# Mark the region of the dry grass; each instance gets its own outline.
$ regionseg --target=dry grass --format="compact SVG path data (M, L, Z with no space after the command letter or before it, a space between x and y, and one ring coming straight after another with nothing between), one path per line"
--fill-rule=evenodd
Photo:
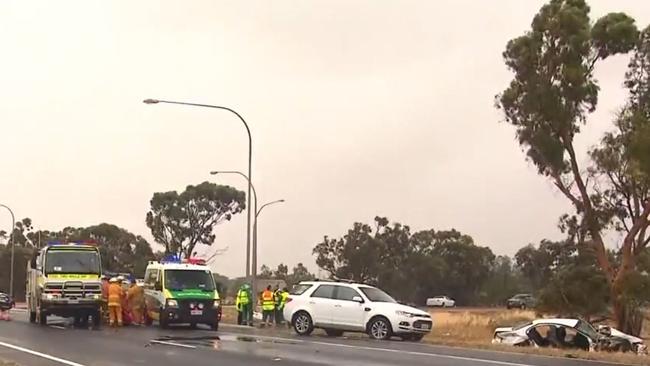
M222 309L222 322L229 324L237 324L237 316L238 318L237 310L235 306L224 306Z
M514 310L506 311L495 311L491 309L486 310L456 311L431 311L434 324L433 330L425 339L431 343L457 345L457 344L470 345L477 345L489 343L491 341L495 327L512 326L535 319L535 313L531 311Z

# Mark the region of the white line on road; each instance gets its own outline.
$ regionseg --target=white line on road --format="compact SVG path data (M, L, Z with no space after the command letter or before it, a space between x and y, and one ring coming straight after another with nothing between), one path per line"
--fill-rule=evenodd
M166 345L174 346L179 347L192 349L196 349L196 347L194 346L181 344L179 343L163 341L155 340L151 340L150 343Z
M60 329L61 330L65 330L66 328L62 326L56 325L49 325L50 328Z
M3 342L0 342L0 346L6 347L14 350L26 353L53 361L70 366L85 366L85 365L74 362L43 353L32 350L18 346Z

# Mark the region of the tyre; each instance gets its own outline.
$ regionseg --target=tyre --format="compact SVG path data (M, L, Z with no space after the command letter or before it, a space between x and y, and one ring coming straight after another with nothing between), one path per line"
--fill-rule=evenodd
M40 311L38 315L38 321L41 326L46 326L47 324L47 314L41 311Z
M344 332L342 330L332 329L325 329L327 336L332 337L338 337L342 336Z
M507 304L506 307L509 311L511 308L512 308L510 304Z
M190 323L190 329L196 329L197 327L197 323Z
M165 329L169 328L169 323L167 317L162 310L161 310L159 318L159 324L160 328Z
M32 323L36 323L37 317L37 313L32 311L29 311L29 322Z
M314 328L313 322L311 316L307 312L301 311L293 315L292 324L294 330L298 335L303 336L308 336L313 332Z
M216 321L215 322L211 324L211 329L214 331L218 331L219 329L219 323L220 322Z
M101 310L95 310L92 315L92 324L94 329L98 329L101 328L102 320L102 315Z
M390 322L384 316L380 316L374 318L369 322L367 330L369 336L374 339L379 340L388 340L392 335L392 328Z

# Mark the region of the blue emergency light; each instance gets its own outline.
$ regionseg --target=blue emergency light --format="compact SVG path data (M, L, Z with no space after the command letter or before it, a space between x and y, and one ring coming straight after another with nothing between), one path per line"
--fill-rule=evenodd
M176 254L170 254L166 256L161 260L161 263L181 263L181 260L180 255Z

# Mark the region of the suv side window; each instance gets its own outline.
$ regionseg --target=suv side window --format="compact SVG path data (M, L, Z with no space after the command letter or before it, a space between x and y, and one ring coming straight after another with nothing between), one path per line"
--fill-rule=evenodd
M343 286L336 286L337 290L336 297L339 300L352 301L355 296L361 297L361 296L357 291L352 288Z
M334 297L334 291L337 286L329 285L321 285L312 293L311 297L333 299Z

